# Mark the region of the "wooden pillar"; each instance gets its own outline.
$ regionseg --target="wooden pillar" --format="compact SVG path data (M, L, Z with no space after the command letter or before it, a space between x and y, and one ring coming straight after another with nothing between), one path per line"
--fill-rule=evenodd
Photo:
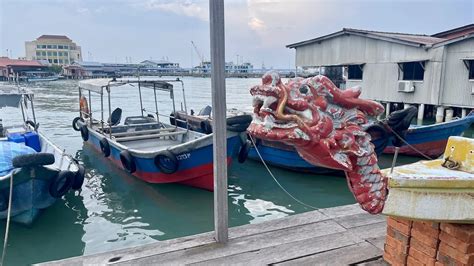
M215 235L217 242L224 243L228 242L228 207L227 184L227 158L226 135L226 98L225 75L225 41L224 18L224 4L223 0L210 0L209 4L210 14L210 34L211 56L211 76L213 124L213 147L214 203L214 213Z
M390 102L388 102L387 101L385 110L386 112L386 117L388 117L391 111L390 109L391 105L390 107Z
M462 118L466 117L467 113L467 109L463 108L462 107L461 114L461 118Z
M438 106L436 112L436 123L442 123L444 119L444 107L442 106Z
M417 117L418 121L423 121L424 118L425 104L419 104L418 109L418 113Z
M445 121L447 122L452 120L453 119L453 115L454 113L453 109L448 109L446 110L446 114Z

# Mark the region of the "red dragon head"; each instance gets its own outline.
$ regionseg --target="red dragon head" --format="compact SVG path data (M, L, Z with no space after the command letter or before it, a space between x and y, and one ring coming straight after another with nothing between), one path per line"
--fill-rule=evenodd
M279 141L295 147L300 156L310 163L319 166L345 171L350 189L363 209L371 213L378 213L382 211L386 195L386 179L381 174L377 164L377 159L373 146L370 142L370 135L363 131L363 127L368 123L367 116L376 116L384 111L383 106L373 101L359 99L360 88L352 88L340 91L327 77L321 75L305 79L301 78L291 79L284 85L277 72L268 72L262 78L262 84L253 87L249 90L253 97L254 117L248 130L251 135L264 140Z

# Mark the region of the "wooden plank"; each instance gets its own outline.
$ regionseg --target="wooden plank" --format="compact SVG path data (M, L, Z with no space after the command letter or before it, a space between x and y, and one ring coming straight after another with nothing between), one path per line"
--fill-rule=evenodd
M316 237L309 238L297 241L290 241L277 245L251 250L228 256L225 256L213 259L208 258L197 263L199 265L222 265L231 262L238 262L239 264L254 265L273 264L297 258L311 255L334 249L350 246L360 242L352 237L349 231ZM182 262L178 262L179 265Z
M334 218L335 221L341 225L346 228L350 228L355 227L366 225L383 222L386 220L385 216L379 215L372 215L368 213L364 212L364 213L345 216L339 217Z
M326 215L330 218L334 218L351 215L360 214L365 214L366 212L362 210L358 204L353 204L349 205L345 205L331 208L321 209L319 211Z
M79 263L83 261L87 264L105 264L112 258L121 257L121 260L126 260L160 254L177 250L190 248L196 246L214 243L213 232L207 233L173 239L145 245L137 247L127 248L98 254L82 256L56 261L50 263L69 264ZM328 220L327 216L324 215L318 211L313 211L304 213L281 218L265 222L234 227L229 229L229 238L235 238L258 234L284 229L296 226L300 226L321 221Z
M121 260L121 263L144 264L165 264L169 263L178 264L183 264L196 263L205 260L216 259L220 258L267 248L279 245L325 236L330 234L334 234L338 235L347 230L331 220L327 220L303 226L298 226L276 231L232 239L225 245L214 243L195 247L184 250L179 250L174 252L139 258L127 261ZM344 241L351 244L351 234L346 234Z
M365 240L370 243L379 249L383 251L384 249L385 240L385 236L381 236L379 237L369 238Z
M357 227L349 228L348 231L354 235L354 237L359 239L366 240L375 238L380 237L384 237L386 233L386 221L382 222Z
M259 234L276 230L279 230L296 226L300 226L321 221L328 220L327 216L318 211L311 211L305 213L294 215L273 220L267 221L260 223L246 225L235 227L229 229L229 234L230 238L234 238L256 234Z
M227 154L226 121L226 97L225 74L225 45L224 12L224 4L223 0L209 0L210 24L210 35L211 65L212 63L211 74L212 104L213 121L213 145L214 187L214 222L217 242L226 243L228 239L228 200L227 189L228 185L227 172Z
M383 252L369 243L367 242L360 243L315 254L316 255L307 256L290 260L282 263L277 263L277 265L344 265L354 264L372 259L377 257L382 256Z

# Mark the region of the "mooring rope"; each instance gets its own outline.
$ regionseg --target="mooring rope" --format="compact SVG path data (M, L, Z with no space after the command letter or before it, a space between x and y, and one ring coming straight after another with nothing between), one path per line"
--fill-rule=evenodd
M410 144L402 137L390 127L386 127L397 137L406 145L425 158L429 160L434 160L434 158L432 158L429 156L425 154Z
M268 166L261 155L257 147L256 143L251 135L250 134L248 135L262 163L263 164L270 175L279 187L290 197L297 202L304 206L315 210L319 210L320 208L315 207L311 205L305 203L298 199L285 189L277 179Z
M3 247L2 256L1 258L0 265L3 265L6 254L6 252L8 241L9 229L11 214L12 195L13 193L13 171L10 175L10 183L9 198L7 215L6 228Z

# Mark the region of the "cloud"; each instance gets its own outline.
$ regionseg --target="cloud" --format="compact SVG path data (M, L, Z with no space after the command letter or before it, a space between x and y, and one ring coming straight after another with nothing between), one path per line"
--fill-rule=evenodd
M265 25L264 21L261 20L255 17L252 17L248 23L249 27L253 30L258 31L262 31L266 29L266 25Z
M134 5L147 10L158 10L175 14L189 17L198 19L204 21L208 21L209 17L207 1L178 0L173 1L169 0L149 0L137 5Z

